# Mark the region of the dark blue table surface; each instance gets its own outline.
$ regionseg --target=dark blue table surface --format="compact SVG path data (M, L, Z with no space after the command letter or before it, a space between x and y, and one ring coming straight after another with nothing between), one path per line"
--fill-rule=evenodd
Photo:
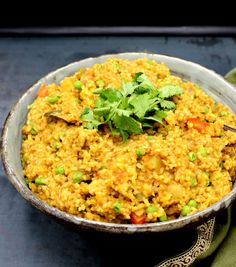
M54 267L77 266L81 267L120 266L152 267L166 254L159 255L160 247L166 247L174 241L171 236L163 237L158 236L146 237L133 237L129 240L125 237L98 235L94 233L88 233L76 232L57 223L39 212L29 204L25 202L8 181L1 165L0 168L0 267ZM171 55L199 63L223 75L236 65L236 38L198 37L57 37L9 38L0 38L0 128L11 107L24 91L37 80L49 72L74 61L93 56L110 53L137 51L143 51ZM188 246L188 236L192 235L183 233L175 236L181 240L183 234Z

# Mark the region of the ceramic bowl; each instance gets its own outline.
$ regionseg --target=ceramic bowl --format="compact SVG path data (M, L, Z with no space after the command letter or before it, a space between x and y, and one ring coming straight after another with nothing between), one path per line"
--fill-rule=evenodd
M235 89L219 75L208 69L195 63L180 59L163 55L140 53L122 53L120 54L106 55L95 58L89 58L68 65L50 73L41 79L24 93L11 110L6 119L2 133L2 147L1 151L3 164L8 178L13 185L23 198L30 202L34 206L43 212L54 217L59 220L71 225L78 229L84 228L113 233L163 232L183 228L188 226L199 225L208 219L213 217L222 210L226 209L236 198L236 191L235 186L231 192L218 202L204 210L192 215L170 221L159 223L150 223L141 225L119 224L100 222L90 220L74 216L50 206L38 198L30 191L25 182L22 172L20 157L21 144L22 140L21 130L26 120L27 112L27 107L34 99L39 88L42 83L59 83L64 77L72 75L81 68L89 67L96 63L102 63L107 59L113 57L123 58L132 60L145 57L160 62L164 62L170 69L172 73L184 79L192 81L200 86L213 98L217 101L225 104L236 114L236 96Z

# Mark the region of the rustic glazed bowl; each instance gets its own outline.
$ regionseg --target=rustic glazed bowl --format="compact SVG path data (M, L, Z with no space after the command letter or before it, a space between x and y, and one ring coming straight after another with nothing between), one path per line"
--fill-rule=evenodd
M22 141L21 130L26 120L27 112L27 107L34 99L41 84L59 83L64 77L72 75L81 68L89 67L96 63L102 63L107 59L113 57L125 58L131 60L145 57L160 62L164 62L170 69L172 73L184 79L192 81L200 86L214 99L225 104L236 114L236 95L235 88L228 83L220 76L214 72L197 64L177 58L162 55L142 53L120 53L122 54L106 55L95 58L89 58L71 64L52 72L41 79L29 89L25 93L14 106L8 115L4 124L2 134L2 160L8 179L22 196L34 206L43 212L54 217L59 220L72 225L77 228L84 228L113 233L127 233L150 232L163 232L201 224L208 219L213 217L221 211L227 208L236 198L236 188L234 187L231 192L218 202L204 210L192 215L170 221L164 222L150 223L141 225L119 224L100 222L90 220L74 216L50 206L38 198L30 191L25 182L22 172L22 168L20 158L21 143Z

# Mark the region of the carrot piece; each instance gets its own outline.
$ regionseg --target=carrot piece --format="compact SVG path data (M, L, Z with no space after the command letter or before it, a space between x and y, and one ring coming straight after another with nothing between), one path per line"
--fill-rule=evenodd
M146 214L144 214L140 216L136 215L135 213L131 213L131 223L134 224L144 224L146 221Z
M45 97L49 95L47 94L49 94L47 85L44 83L43 83L40 88L38 92L37 91L37 96L40 97Z
M204 122L202 121L198 118L191 118L187 119L187 124L190 129L191 127L195 129L200 132L204 130L209 124L208 122Z

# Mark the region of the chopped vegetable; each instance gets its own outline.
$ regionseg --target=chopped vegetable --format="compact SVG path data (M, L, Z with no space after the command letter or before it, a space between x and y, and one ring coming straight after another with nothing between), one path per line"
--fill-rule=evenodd
M220 118L221 117L229 115L228 114L228 112L223 111L219 113Z
M146 221L146 214L140 215L141 216L134 214L136 213L131 213L131 223L134 224L144 224Z
M43 83L39 89L37 93L37 96L40 97L44 97L48 96L48 92L49 93L47 85L44 83Z
M99 87L104 87L105 83L101 78L100 80L98 80L96 81L96 85Z
M208 113L209 111L209 107L207 106L205 106L204 111L204 113Z
M121 211L122 206L120 202L118 201L116 202L115 202L113 206L113 210L117 213L120 213Z
M159 219L160 222L163 222L168 220L166 213L165 215L160 216Z
M77 80L74 84L75 89L80 90L82 88L83 84L80 80Z
M151 205L147 207L146 212L149 213L153 213L157 211L157 207L153 205Z
M196 178L195 177L191 177L190 179L190 183L191 187L196 187L198 183Z
M198 152L202 157L206 157L208 154L208 152L206 148L204 147L200 147L198 151Z
M54 142L53 147L54 150L57 151L59 149L60 143L61 142Z
M34 126L32 127L31 128L30 133L33 135L37 135L38 133L38 129Z
M147 140L151 141L154 140L154 136L149 135L148 137L147 135Z
M151 65L155 64L154 63L154 61L150 59L148 59L147 62L148 63Z
M189 160L192 162L194 162L196 159L196 154L193 152L189 152L188 155Z
M219 165L221 169L222 168L223 170L224 166L224 162L222 160Z
M28 111L29 110L31 110L34 105L34 103L33 103L27 106Z
M65 172L65 171L63 166L60 166L56 168L55 173L57 174L61 174L62 176Z
M204 129L210 124L206 122L202 122L199 118L191 118L187 119L187 122L188 128L193 128L200 132L204 130Z
M221 131L220 133L220 137L223 137L225 135L224 131Z
M187 205L183 207L181 211L181 215L183 216L187 216L191 211L191 207Z
M140 72L135 74L132 82L122 83L120 90L117 90L113 88L99 88L93 91L99 95L95 102L95 106L93 110L87 107L86 106L81 115L81 119L87 123L83 127L90 129L97 129L99 125L107 124L111 130L119 133L125 142L127 140L130 134L138 134L142 133L144 129L154 127L156 123L162 124L164 119L167 115L166 111L175 109L175 104L171 99L173 96L182 94L182 88L175 85L166 85L157 89L150 81L146 75Z
M143 148L138 148L136 151L136 155L140 157L145 155L145 149Z
M197 207L197 203L196 200L193 199L189 201L188 204L189 207L193 207L196 208Z
M35 180L35 184L39 186L40 185L45 185L45 184L42 177L37 177Z
M57 95L51 95L50 97L49 95L47 99L48 103L53 104L57 102L61 97Z
M81 179L84 175L84 174L80 172L76 172L76 174L75 172L72 178L73 182L76 183L80 183L82 179Z

